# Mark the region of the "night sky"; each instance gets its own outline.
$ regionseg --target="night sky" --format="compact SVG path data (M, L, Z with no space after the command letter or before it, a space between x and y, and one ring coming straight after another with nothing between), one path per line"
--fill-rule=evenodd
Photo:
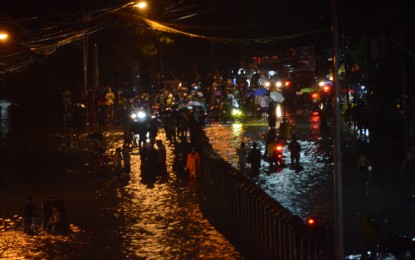
M287 48L313 45L318 48L329 49L331 45L330 26L331 0L310 1L302 0L259 0L255 1L235 0L224 1L220 0L185 0L181 1L163 0L161 1L148 1L150 7L145 14L147 18L190 33L218 39L225 38L244 40L267 39L269 43L247 44L241 41L233 44L197 39L175 34L170 35L176 43L165 47L165 62L173 66L181 58L183 63L193 63L209 59L212 51L212 42L218 52L221 45L231 50L219 53L229 64L236 61L237 57L247 55L262 50L271 52L277 50L284 52ZM51 68L55 68L54 62L62 66L73 66L74 69L65 69L69 72L59 76L65 81L65 77L72 78L76 75L81 75L82 55L80 38L73 38L63 45L62 41L86 28L97 31L98 38L102 41L100 50L102 54L101 61L104 65L117 63L111 56L118 56L125 61L133 55L134 51L128 50L144 44L143 40L144 36L136 31L145 26L141 20L134 17L135 9L126 8L113 12L117 7L125 5L129 1L91 0L62 0L58 1L44 0L37 1L9 0L0 4L0 27L10 30L12 39L8 45L0 50L0 61L4 63L13 63L12 67L21 72L35 65L50 63ZM361 35L377 33L387 33L397 37L399 17L406 32L414 28L414 0L400 0L400 14L396 1L385 2L371 0L365 1L352 0L336 2L339 10L337 14L340 35L350 36L351 45L355 45ZM81 22L82 14L86 11L93 13L94 17L100 17L87 25ZM104 68L103 78L116 68ZM33 56L34 47L37 53Z

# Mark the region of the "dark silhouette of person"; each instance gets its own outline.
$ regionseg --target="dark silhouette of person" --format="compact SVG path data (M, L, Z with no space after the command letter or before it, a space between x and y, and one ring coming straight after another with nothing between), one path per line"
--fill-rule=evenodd
M270 104L268 108L267 109L268 123L270 129L275 129L276 125L276 111L275 104L274 102L270 102Z
M260 173L259 172L261 161L261 153L259 149L257 148L257 144L258 143L254 142L252 147L248 154L247 161L247 162L251 164L251 171L252 176L256 176Z
M30 229L30 226L32 222L35 212L35 207L33 203L32 204L32 199L29 195L23 205L23 216L22 220L23 230L24 232L28 233Z
M167 111L166 117L165 115L163 118L163 126L165 130L166 136L167 139L171 142L175 143L176 141L176 121L171 111Z
M289 143L288 148L290 152L291 164L291 169L299 169L300 165L300 158L301 146L296 137L293 137L291 142Z

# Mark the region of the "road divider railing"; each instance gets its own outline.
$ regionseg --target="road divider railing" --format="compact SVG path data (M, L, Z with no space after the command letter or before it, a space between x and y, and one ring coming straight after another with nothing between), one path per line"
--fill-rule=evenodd
M310 227L300 218L282 206L279 202L272 198L261 189L249 178L233 167L216 153L212 147L202 128L195 125L190 125L190 139L192 144L195 145L201 156L202 173L202 177L201 181L207 196L213 196L229 210L229 217L237 221L237 225L245 231L249 235L253 245L257 245L270 259L305 259L309 260L316 259L320 260L325 259L333 259L334 255L334 246L332 240L322 228Z

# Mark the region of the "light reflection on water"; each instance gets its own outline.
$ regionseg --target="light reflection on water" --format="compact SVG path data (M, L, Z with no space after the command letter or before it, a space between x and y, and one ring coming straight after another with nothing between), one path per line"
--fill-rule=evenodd
M329 218L332 210L332 172L333 166L331 154L325 151L331 151L330 142L318 136L318 122L312 119L310 123L297 123L296 126L300 136L300 142L302 149L300 162L304 169L297 173L287 167L277 172L270 172L267 162L262 161L261 169L261 173L255 180L258 185L268 194L280 203L294 214L304 219L311 215ZM242 124L235 132L235 127L224 124L213 124L206 127L205 131L213 147L221 156L235 167L237 167L238 160L236 149L243 140L249 148L254 141L258 142L263 154L265 144L264 135L268 130L268 126L265 122L259 123ZM290 164L289 150L285 147L283 155L287 164Z
M240 255L225 237L214 228L203 214L199 204L200 199L196 191L197 183L181 181L172 171L173 152L171 147L167 146L167 176L159 176L153 185L149 186L142 182L140 174L140 160L138 155L133 155L131 161L133 174L126 185L118 188L117 192L120 202L115 208L108 211L114 211L119 225L118 230L122 238L122 247L124 258L142 259L241 259Z
M62 180L73 179L66 186L62 183L53 186L62 186L68 211L67 217L71 227L69 233L63 236L40 230L32 235L25 234L22 230L20 216L9 217L10 214L20 214L21 195L14 199L16 192L24 193L28 192L38 199L44 197L42 193L50 192L53 181L49 183L47 178L35 171L40 172L37 165L33 169L37 176L31 179L34 183L18 182L22 174L15 164L9 164L3 155L0 161L2 168L1 182L6 179L5 170L16 177L0 185L0 205L2 209L7 204L8 211L0 211L0 259L204 259L242 259L240 252L210 223L199 204L201 199L196 191L197 185L183 181L172 172L172 148L166 145L168 155L167 174L159 176L153 184L142 180L140 169L140 157L134 149L131 161L132 173L129 178L121 178L109 177L102 179L83 171L77 171L82 166L76 165L69 166L68 172L52 172ZM5 103L2 102L3 111L1 149L1 155L14 154L5 148L13 146L18 129L11 128L8 124L9 120ZM113 153L116 147L122 147L123 133L118 129L109 128L105 133L105 143L109 155ZM80 137L68 148L67 153L77 153L87 149L83 142L89 141ZM86 204L82 198L78 198L79 194L89 194ZM77 185L77 179L85 181L84 185ZM25 156L31 156L27 153L22 156L22 161L26 161ZM158 138L166 140L162 132ZM91 191L78 190L92 188ZM83 201L77 206L78 199ZM92 161L87 165L95 165ZM26 185L31 187L25 191ZM75 170L69 172L72 166ZM27 142L29 146L34 144Z

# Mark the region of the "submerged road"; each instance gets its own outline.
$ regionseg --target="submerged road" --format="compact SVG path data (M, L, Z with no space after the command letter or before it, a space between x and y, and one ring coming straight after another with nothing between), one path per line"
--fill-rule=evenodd
M136 148L131 153L132 173L128 176L119 177L110 175L104 178L98 177L93 170L100 143L87 135L95 130L92 126L85 132L73 136L71 145L67 146L65 131L33 125L30 129L19 123L7 116L8 109L3 108L2 134L0 145L1 158L0 213L0 259L241 259L251 259L249 245L236 246L241 239L241 232L230 233L216 224L233 225L229 222L222 222L221 216L213 216L209 210L216 210L215 205L205 199L198 189L198 183L179 179L172 170L172 148L165 140L163 130L158 137L167 145L167 173L158 175L151 183L142 180L140 168L140 157ZM41 201L51 197L61 199L66 203L64 216L69 226L69 231L65 235L51 233L40 229L29 234L23 232L21 226L22 204L30 194L39 214ZM123 135L120 127L109 127L104 133L104 146L109 157L122 143Z
M189 183L178 178L171 168L172 160L172 149L166 141L168 156L167 174L158 176L153 183L143 182L140 169L140 157L135 149L132 153L132 174L127 177L113 177L99 178L92 170L100 143L86 136L97 130L92 127L83 133L74 136L71 145L67 146L65 131L34 125L30 128L15 119L5 116L1 124L0 151L1 182L0 189L0 258L9 259L90 259L95 258L118 259L207 259L255 259L247 244L241 246L237 238L242 236L240 232L226 233L219 227L222 219L214 218L205 211L204 204L212 207L198 191L198 183ZM317 119L300 117L295 123L299 132L302 148L302 163L304 170L298 173L288 169L277 172L269 172L266 162L262 167L262 172L256 180L257 184L289 210L303 218L309 215L319 215L329 219L333 218L332 205L332 142L329 136L320 136ZM361 237L361 220L366 212L372 213L382 228L385 235L414 231L414 208L405 203L405 198L413 192L413 180L398 178L380 165L374 162L375 171L372 179L352 174L353 170L344 172L345 244L349 253L359 252ZM39 212L41 200L50 197L56 197L65 200L65 215L70 230L66 235L52 234L42 231L29 235L22 232L20 224L22 204L27 195L32 195ZM236 167L236 149L242 140L249 144L254 140L263 140L263 134L268 130L265 122L248 122L240 125L226 124L211 124L204 128L214 147L220 155ZM110 127L104 133L104 146L109 156L122 144L122 131L117 127ZM346 142L344 154L350 164L346 169L354 169L357 150L353 140ZM158 138L165 140L162 130Z
M415 178L411 176L403 176L399 174L401 160L399 146L389 146L387 142L380 144L372 144L358 141L353 131L344 128L342 134L342 157L343 195L343 209L344 243L346 254L353 255L360 253L363 239L363 230L362 221L366 215L372 216L381 228L384 238L388 238L394 235L408 235L412 238L415 233L414 222L415 209L409 199L415 192L414 186ZM317 217L328 223L332 233L334 232L334 160L332 155L334 149L333 134L329 131L321 132L318 116L288 116L288 121L296 127L302 149L301 158L302 171L296 172L288 167L276 171L270 170L267 162L262 162L260 175L253 178L246 173L247 177L253 179L260 188L294 214L305 220L309 217ZM249 148L255 140L259 144L263 153L265 142L265 135L268 131L268 125L266 121L258 120L249 120L242 123L213 123L205 127L205 131L215 151L236 168L238 167L238 158L235 150L243 140ZM368 155L373 166L373 173L369 175L357 172L357 163L358 157L363 151ZM290 164L289 150L285 147L284 156L287 164ZM392 155L381 151L394 151Z

